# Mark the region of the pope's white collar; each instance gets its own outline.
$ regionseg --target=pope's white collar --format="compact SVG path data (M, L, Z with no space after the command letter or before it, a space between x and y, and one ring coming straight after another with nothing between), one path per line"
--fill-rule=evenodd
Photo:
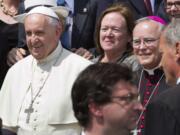
M53 59L59 56L59 53L61 53L63 48L62 49L62 45L60 41L54 51L45 58L40 60L37 60L35 61L39 64L43 64L41 65L46 64Z

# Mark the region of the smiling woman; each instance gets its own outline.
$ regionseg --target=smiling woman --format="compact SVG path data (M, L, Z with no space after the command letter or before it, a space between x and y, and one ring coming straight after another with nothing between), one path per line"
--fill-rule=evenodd
M139 69L139 65L137 61L132 52L132 47L131 43L132 37L132 32L134 25L134 21L132 13L128 6L124 4L117 4L112 6L107 9L102 13L96 26L95 39L98 50L100 54L101 55L93 60L95 62L101 62L106 63L111 62L121 64L121 63L125 64L131 68L135 71Z

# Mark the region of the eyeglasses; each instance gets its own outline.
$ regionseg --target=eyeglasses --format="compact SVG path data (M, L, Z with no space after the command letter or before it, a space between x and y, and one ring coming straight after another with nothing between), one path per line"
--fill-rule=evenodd
M154 46L154 41L155 43L158 39L159 41L159 38L143 38L139 39L133 39L133 42L132 40L133 47L140 47L140 46L142 43L143 41L143 45L144 44L148 47Z
M140 94L134 94L130 93L124 96L112 96L111 99L118 99L118 102L120 105L119 101L122 101L120 102L124 101L124 102L129 104L130 103L135 102L133 101L138 101L139 95Z
M180 9L180 1L177 1L173 2L169 2L165 3L165 8L167 9L171 9L173 5L178 9Z

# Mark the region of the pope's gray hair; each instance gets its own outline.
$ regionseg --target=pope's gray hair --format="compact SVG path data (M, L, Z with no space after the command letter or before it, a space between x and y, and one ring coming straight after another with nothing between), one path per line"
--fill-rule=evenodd
M59 26L61 24L59 20L55 18L51 17L47 17L48 23L53 26Z
M51 17L48 17L47 15L47 19L49 24L58 28L61 27L62 29L62 31L64 31L65 25L65 19L64 18L60 18L59 20L55 18Z

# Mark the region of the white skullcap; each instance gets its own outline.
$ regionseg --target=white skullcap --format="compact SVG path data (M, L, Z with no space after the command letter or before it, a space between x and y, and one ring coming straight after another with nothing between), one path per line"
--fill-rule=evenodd
M29 11L26 15L27 16L33 14L41 14L46 15L50 17L57 18L55 19L59 20L59 18L55 12L51 9L47 7L41 6L37 6L39 7L36 7Z

